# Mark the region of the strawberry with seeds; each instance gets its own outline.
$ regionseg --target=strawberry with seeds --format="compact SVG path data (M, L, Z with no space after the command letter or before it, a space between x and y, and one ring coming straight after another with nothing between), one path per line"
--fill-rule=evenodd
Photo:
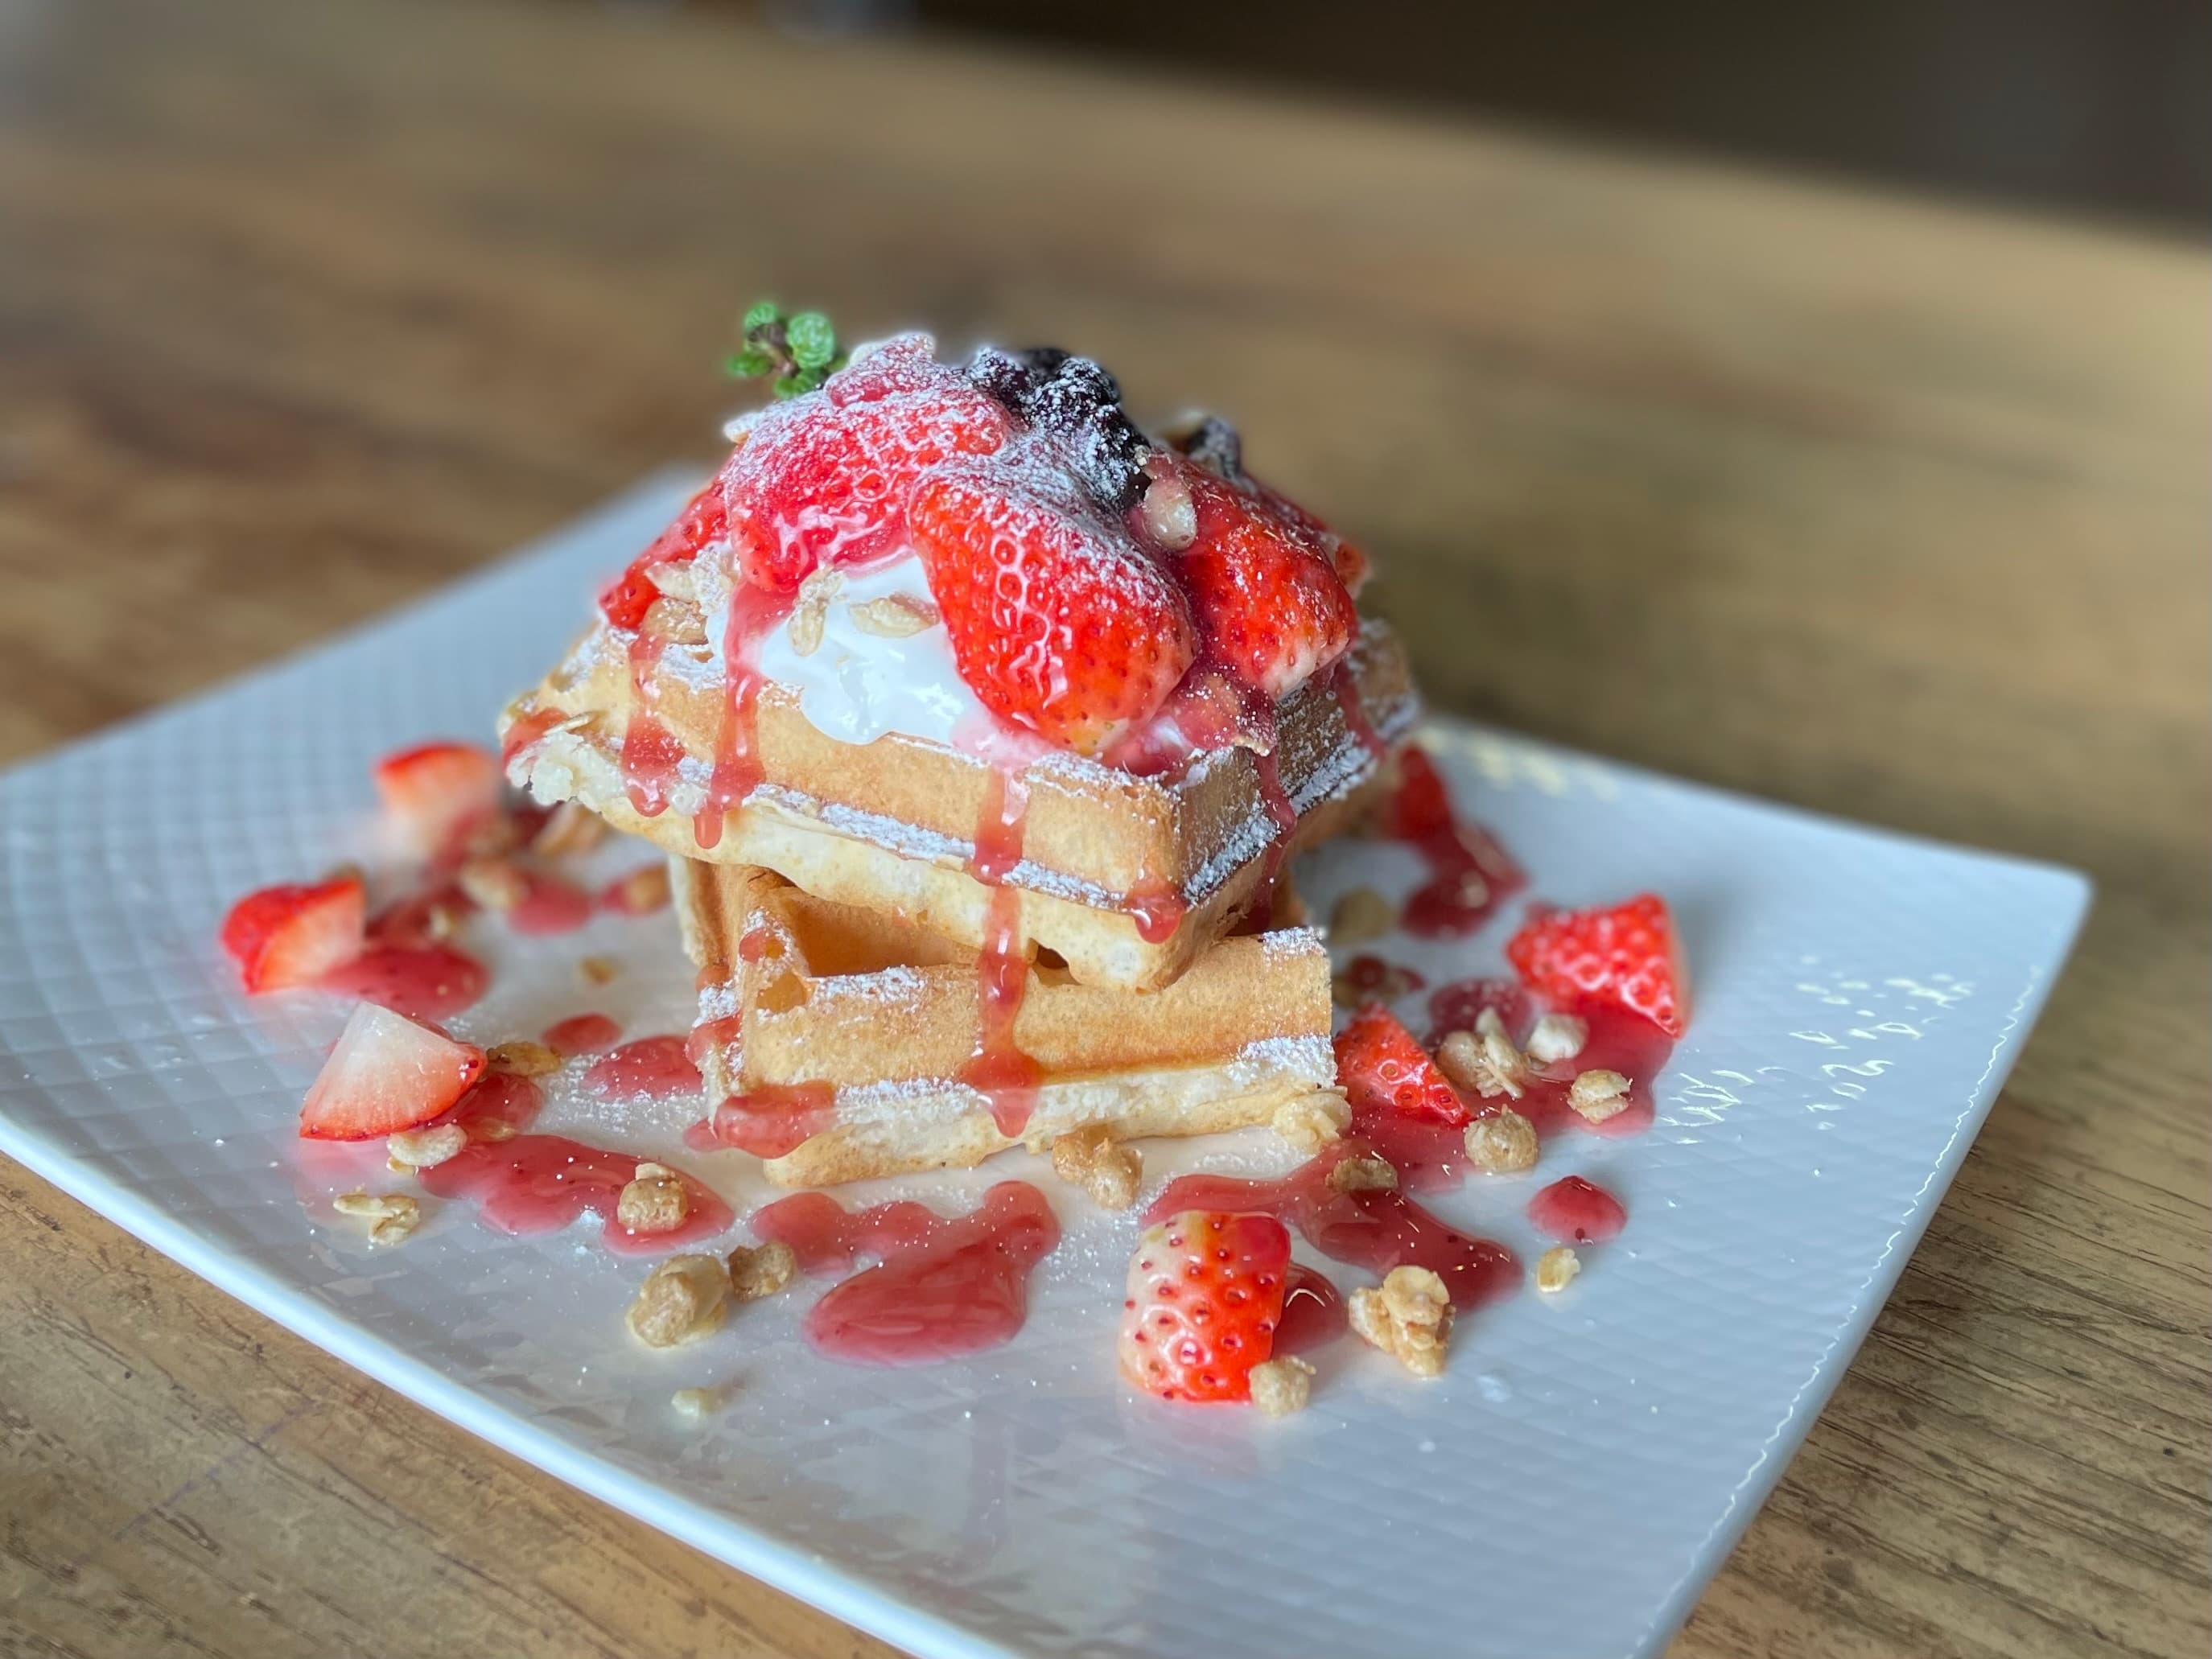
M483 1051L374 1003L358 1004L304 1100L299 1133L303 1138L343 1140L373 1139L427 1123L455 1105L488 1063Z
M1000 718L1082 753L1094 754L1159 708L1192 663L1196 642L1184 598L1164 570L1054 468L963 460L934 470L915 490L907 517L960 673L986 707Z
M1263 498L1225 483L1201 466L1185 460L1178 465L1195 509L1196 536L1177 556L1176 566L1188 591L1206 654L1272 700L1279 699L1343 655L1357 632L1358 619L1351 595L1325 553L1299 522L1270 510Z
M1284 1223L1270 1216L1191 1210L1145 1229L1130 1267L1117 1352L1121 1372L1134 1386L1166 1400L1196 1401L1249 1401L1251 1369L1271 1358L1286 1294L1291 1241Z
M227 916L219 936L223 949L239 963L246 990L259 993L309 984L362 954L365 938L365 892L360 876L349 875L319 884L279 885L258 890L237 902Z
M1365 1112L1383 1111L1461 1127L1471 1120L1466 1103L1404 1024L1378 1002L1364 1006L1334 1042L1339 1080L1357 1116Z
M908 496L924 473L956 456L991 455L1012 433L1012 420L994 399L953 378L945 385L841 404L823 398L789 404L761 420L723 474L728 525L739 568L754 586L776 592L793 592L818 565L860 562L892 550L905 531Z
M1507 945L1506 954L1525 984L1564 1007L1588 1000L1613 1003L1649 1020L1670 1036L1680 1036L1687 1024L1689 985L1672 918L1662 898L1646 893L1617 906L1576 912L1533 908L1530 919Z

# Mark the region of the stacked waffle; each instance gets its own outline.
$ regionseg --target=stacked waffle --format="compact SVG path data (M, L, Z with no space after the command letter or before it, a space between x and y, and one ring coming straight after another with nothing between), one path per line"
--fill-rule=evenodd
M1129 420L1112 379L1085 358L984 349L956 368L916 334L856 351L849 364L730 431L738 446L717 477L601 597L599 618L550 676L502 717L507 775L543 801L574 800L671 854L685 943L700 970L699 1060L718 1139L763 1158L775 1180L810 1186L978 1160L1012 1146L1213 1133L1333 1103L1328 963L1280 880L1285 857L1363 814L1418 709L1397 641L1353 607L1365 560L1315 519L1246 473L1234 433L1210 419L1156 440Z

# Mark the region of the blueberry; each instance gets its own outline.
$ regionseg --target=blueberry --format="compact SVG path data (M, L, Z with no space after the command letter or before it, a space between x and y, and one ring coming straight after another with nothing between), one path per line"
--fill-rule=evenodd
M1242 474L1241 440L1235 428L1217 416L1203 415L1169 434L1169 441L1189 459L1224 479L1235 479Z

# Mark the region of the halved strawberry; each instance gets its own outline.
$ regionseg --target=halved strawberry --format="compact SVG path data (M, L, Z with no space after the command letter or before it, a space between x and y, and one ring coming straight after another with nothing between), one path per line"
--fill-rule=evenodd
M829 378L823 389L831 403L839 405L875 401L893 394L937 390L966 384L957 368L935 361L935 341L927 332L912 331L857 349L848 364Z
M601 592L599 601L600 610L615 628L635 631L641 623L646 612L661 595L647 574L656 566L692 562L702 552L726 538L727 530L723 478L719 473L688 502L676 520Z
M1364 1006L1334 1042L1339 1079L1356 1115L1364 1110L1385 1110L1459 1127L1471 1121L1465 1102L1403 1024L1378 1002Z
M445 849L467 826L489 817L499 808L502 781L498 759L487 750L465 744L447 741L430 743L391 755L377 763L373 776L386 808L400 824L412 849L426 856Z
M1324 552L1297 523L1270 510L1262 498L1224 482L1194 463L1179 464L1196 509L1195 538L1177 556L1177 568L1188 590L1205 654L1275 701L1343 655L1358 629L1352 599Z
M908 495L923 473L957 455L988 455L998 450L1013 431L1011 417L995 400L955 377L921 391L889 391L872 399L840 403L826 396L801 398L771 411L757 424L723 474L729 531L739 568L753 585L773 591L791 592L820 564L862 562L894 547L903 532Z
M1526 984L1546 997L1568 1006L1584 999L1608 1001L1644 1017L1671 1036L1679 1036L1686 1027L1689 1008L1689 982L1671 916L1662 898L1648 893L1616 906L1576 912L1538 910L1507 945L1506 955Z
M486 1066L485 1053L375 1004L363 1002L356 1006L302 1104L300 1133L304 1138L353 1141L377 1138L426 1123L452 1108Z
M1297 528L1328 562L1350 593L1357 594L1370 574L1370 564L1366 554L1304 507L1271 487L1246 475L1243 482L1264 501L1273 514Z
M1117 1352L1121 1370L1137 1388L1165 1399L1196 1401L1245 1401L1250 1398L1249 1371L1271 1357L1286 1293L1291 1243L1284 1223L1270 1216L1188 1210L1145 1229L1130 1267Z
M348 876L314 884L287 884L260 890L239 901L227 915L219 936L223 948L240 964L246 988L253 994L307 984L359 956L364 948L365 893L359 876Z
M907 517L961 676L993 714L1079 752L1094 753L1158 709L1193 661L1196 641L1184 598L1162 568L1118 526L1107 524L1069 478L1055 468L972 461L951 464L928 474L915 489Z

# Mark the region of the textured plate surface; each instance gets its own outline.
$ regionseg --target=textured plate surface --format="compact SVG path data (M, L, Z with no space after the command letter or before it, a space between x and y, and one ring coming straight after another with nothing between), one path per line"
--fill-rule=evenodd
M370 1152L302 1148L292 1135L298 1101L344 1010L313 994L247 1000L213 946L216 922L238 893L367 851L370 761L424 735L478 735L579 626L593 580L626 560L676 508L690 481L667 475L493 571L350 637L0 778L0 1148L234 1296L446 1417L653 1524L920 1654L1644 1654L1660 1647L1776 1480L1890 1290L2026 1037L2087 902L2073 873L1868 831L1662 780L1453 722L1428 733L1466 808L1496 829L1550 900L1583 904L1656 888L1676 904L1698 986L1697 1018L1656 1089L1657 1123L1641 1138L1552 1142L1540 1172L1437 1196L1443 1215L1536 1254L1522 1206L1540 1181L1587 1171L1623 1195L1632 1223L1560 1297L1525 1293L1462 1322L1447 1376L1416 1385L1377 1355L1341 1346L1325 1356L1312 1407L1279 1424L1233 1410L1177 1413L1117 1386L1109 1338L1134 1220L1100 1216L1055 1189L1068 1238L1037 1274L1031 1322L1014 1344L969 1362L891 1373L832 1366L806 1353L796 1322L817 1286L745 1310L720 1337L659 1357L630 1347L618 1318L642 1270L568 1235L507 1240L448 1205L403 1247L371 1255L329 1196L392 1181ZM474 922L495 988L455 1029L483 1042L534 1034L554 1017L598 1007L639 1034L688 1024L690 976L665 912L518 950ZM678 1107L592 1108L564 1076L545 1120L623 1147L675 1152ZM1416 873L1403 848L1360 843L1325 850L1300 875L1318 913L1355 881L1402 893ZM1492 970L1516 907L1470 942L1368 945L1441 980ZM1146 1184L1182 1168L1282 1170L1290 1157L1261 1134L1206 1146L1152 1149ZM993 1177L1042 1172L1018 1157L972 1173L887 1187L962 1206ZM670 1411L671 1391L728 1383L729 1405L697 1427ZM744 1211L763 1188L740 1154L705 1170ZM586 951L615 957L621 976L587 994L574 966ZM609 874L647 856L634 843L599 854Z

